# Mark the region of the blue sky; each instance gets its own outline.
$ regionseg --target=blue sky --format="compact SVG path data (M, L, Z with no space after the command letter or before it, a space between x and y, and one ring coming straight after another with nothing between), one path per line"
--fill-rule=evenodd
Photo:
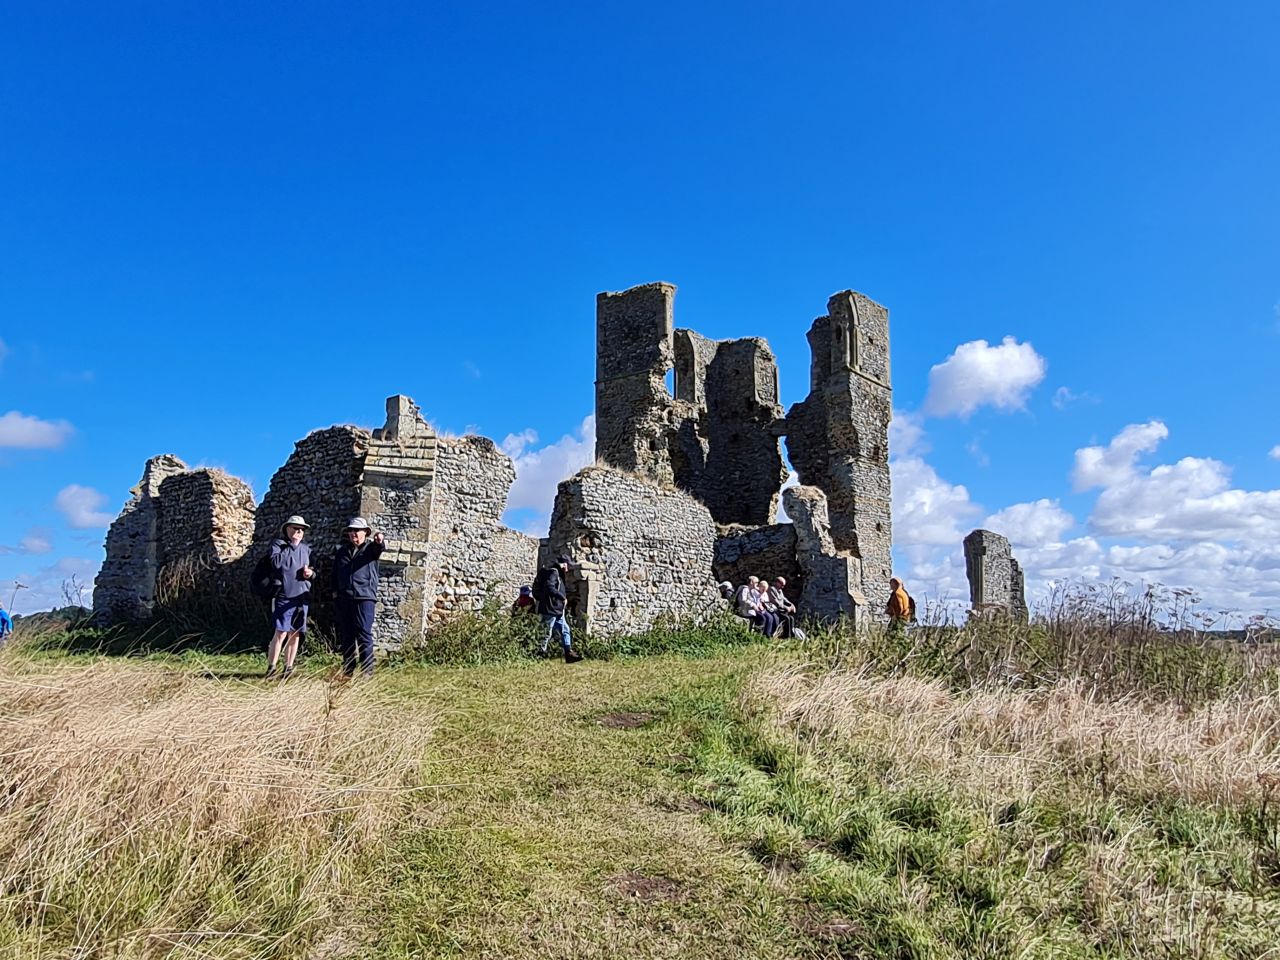
M441 428L506 438L521 470L511 522L535 529L557 479L590 448L595 293L660 279L678 284L677 323L716 337L765 335L779 356L784 402L801 400L807 386L806 328L834 291L854 287L890 307L897 429L893 448L899 567L922 594L947 597L964 591L959 536L992 518L1016 541L1035 585L1068 575L1153 579L1196 586L1210 607L1280 610L1280 438L1274 380L1280 338L1280 75L1274 58L1280 11L1274 3L1029 3L993 1L910 4L530 5L51 3L0 10L0 603L15 576L34 584L17 609L56 602L65 576L93 577L105 530L149 456L166 451L246 477L260 494L299 436L335 422L379 423L385 395L408 392Z

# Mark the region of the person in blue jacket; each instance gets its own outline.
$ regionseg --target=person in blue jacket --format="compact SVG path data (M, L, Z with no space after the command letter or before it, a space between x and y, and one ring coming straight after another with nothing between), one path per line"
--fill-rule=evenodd
M13 629L12 619L6 610L0 605L0 646L3 646L6 639Z
M374 533L363 517L355 517L348 523L343 540L335 550L332 573L335 598L336 624L343 661L343 671L346 676L353 676L358 662L364 676L371 676L374 670L373 627L379 576L378 559L384 551L384 539L381 533Z
M282 646L284 651L284 666L279 678L285 680L292 674L301 636L306 629L311 586L316 574L310 565L310 547L302 541L309 527L301 516L293 515L282 526L281 535L272 542L270 550L271 564L280 583L280 589L272 602L273 636L269 644L267 678L274 678Z

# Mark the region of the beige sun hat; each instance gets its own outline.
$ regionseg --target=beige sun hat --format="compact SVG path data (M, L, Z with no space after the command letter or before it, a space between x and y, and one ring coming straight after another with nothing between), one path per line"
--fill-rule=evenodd
M296 526L301 528L305 531L310 529L310 525L299 515L291 515L281 526L282 531L289 526Z
M350 530L364 530L371 533L372 529L365 519L357 516L350 520L345 529Z

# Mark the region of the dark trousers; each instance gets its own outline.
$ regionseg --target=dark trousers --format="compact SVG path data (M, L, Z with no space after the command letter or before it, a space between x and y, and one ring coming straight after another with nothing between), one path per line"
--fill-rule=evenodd
M360 666L364 674L372 674L374 666L373 631L375 601L339 597L336 601L336 619L344 673L349 676L354 674L357 663L357 652Z

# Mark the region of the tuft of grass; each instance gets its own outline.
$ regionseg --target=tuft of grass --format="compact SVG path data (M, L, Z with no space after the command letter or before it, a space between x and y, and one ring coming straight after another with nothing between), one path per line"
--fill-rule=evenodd
M409 717L379 696L377 685L348 690L332 683L302 679L267 689L233 680L215 680L151 665L106 661L49 670L7 656L0 665L0 857L0 941L22 957L63 950L77 956L147 957L179 954L267 958L295 956L344 916L339 896L384 848L392 827L412 808L413 788L434 724L419 708Z
M701 799L716 811L721 831L827 929L836 929L845 955L899 957L1119 957L1258 958L1273 955L1273 927L1280 919L1280 829L1274 809L1280 709L1272 697L1235 697L1194 708L1135 696L1110 702L1076 679L1045 690L955 689L945 680L803 665L761 670L743 688L738 722L711 732L696 750Z
M538 649L544 638L541 619L535 614L512 614L506 606L490 599L480 610L462 613L438 624L419 637L409 638L392 659L409 664L470 665L508 662L527 658ZM761 642L761 636L749 630L741 619L725 613L704 620L667 618L642 633L604 637L575 635L573 645L589 659L606 660L621 656L648 656L668 654L707 656ZM559 650L558 637L551 640L550 651L555 654Z
M1186 607L1183 592L1150 587L1135 595L1122 583L1069 585L1057 589L1030 624L998 616L972 617L960 625L938 616L908 630L890 630L876 625L856 631L844 623L811 626L808 642L792 646L835 667L868 671L883 676L911 676L945 681L954 690L977 688L1046 689L1065 681L1081 681L1095 694L1108 700L1133 695L1188 704L1206 703L1237 693L1260 695L1280 693L1280 644L1244 642L1232 635L1213 632Z

